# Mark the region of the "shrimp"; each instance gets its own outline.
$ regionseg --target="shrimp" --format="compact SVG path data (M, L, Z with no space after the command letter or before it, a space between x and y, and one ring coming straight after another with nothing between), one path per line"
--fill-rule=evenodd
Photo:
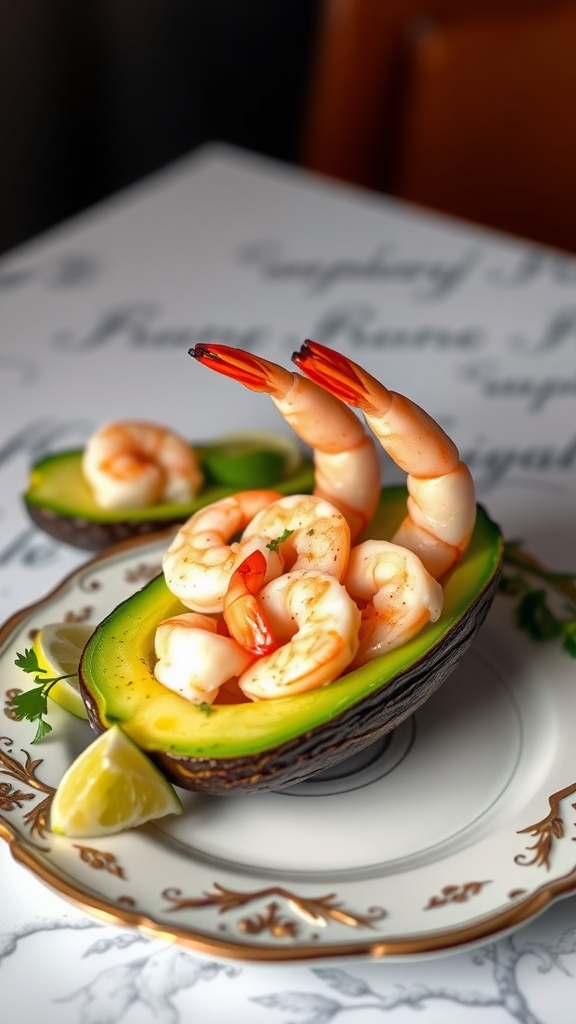
M206 366L238 381L253 390L268 393L279 411L301 440L313 449L315 468L314 494L328 500L345 515L354 539L371 520L378 504L380 493L380 469L378 452L372 438L366 432L359 418L346 405L306 378L259 356L228 346L210 343L197 345L188 353Z
M232 637L220 634L216 620L206 615L188 612L163 620L155 630L155 653L158 659L154 667L154 676L162 685L196 704L212 704L221 686L241 674L251 662L253 655L241 648Z
M83 454L82 473L93 491L96 502L103 509L117 509L146 507L161 502L185 502L191 500L202 487L204 480L197 456L186 440L164 427L144 421L119 421L102 426L89 438Z
M239 689L252 700L262 700L297 694L329 684L342 674L357 653L360 622L360 611L341 583L333 576L314 571L298 570L283 574L266 584L258 596L258 601L279 645L275 651L252 662L238 677Z
M393 542L416 553L432 576L439 580L457 562L467 547L475 524L476 504L474 485L469 469L460 459L457 447L434 419L408 398L389 390L366 371L347 357L309 339L292 358L298 367L313 380L342 400L361 409L369 426L381 444L400 468L407 472L408 501L406 517L392 538Z
M279 552L283 563L283 571L306 569L333 575L341 582L347 567L350 549L350 529L343 514L323 498L310 495L289 495L269 504L255 515L242 534L242 542L252 537L264 538L267 549ZM264 582L266 563L260 550L253 552L232 574L223 607L224 617L232 634L243 646L259 655L273 650L276 645L273 636L255 599Z
M443 588L428 572L417 555L405 548L384 540L368 540L353 548L344 582L346 589L362 609L362 621L359 634L359 649L352 666L356 667L403 644L419 632L428 621L437 621L443 608Z
M283 561L280 553L266 546L266 539L257 535L236 541L231 540L244 529L256 513L283 495L271 490L247 490L228 496L198 510L180 528L164 553L162 567L166 583L171 592L193 611L205 613L222 612L224 599L232 573L251 551L261 550L266 562L266 582L283 571Z
M231 575L223 606L223 617L230 634L244 649L257 656L273 653L277 646L272 630L257 601L257 596L264 583L266 571L266 559L260 550L253 550L240 564Z
M342 580L348 561L350 546L350 529L344 515L333 505L322 497L311 495L289 495L269 504L256 515L244 530L243 539L258 535L265 538L280 551L284 562L284 570L312 569L332 575Z

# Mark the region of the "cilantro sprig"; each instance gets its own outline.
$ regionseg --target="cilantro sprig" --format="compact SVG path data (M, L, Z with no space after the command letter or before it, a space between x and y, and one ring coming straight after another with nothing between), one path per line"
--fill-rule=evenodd
M285 528L282 534L278 537L271 540L266 546L269 550L275 553L279 553L279 546L289 538L294 531L293 529Z
M63 679L70 678L74 673L67 674L56 677L51 677L46 674L46 670L40 667L34 650L30 648L21 653L17 653L14 664L25 672L34 676L35 687L12 696L8 708L20 720L24 719L37 723L37 730L32 743L40 742L53 728L45 719L48 713L48 704L47 700L49 692L56 683Z
M504 567L512 571L503 573L500 586L501 591L515 599L515 617L517 626L536 641L560 640L563 648L571 657L576 658L576 572L561 572L549 570L525 550L520 541L507 541L504 547ZM550 599L553 594L558 599L553 603Z

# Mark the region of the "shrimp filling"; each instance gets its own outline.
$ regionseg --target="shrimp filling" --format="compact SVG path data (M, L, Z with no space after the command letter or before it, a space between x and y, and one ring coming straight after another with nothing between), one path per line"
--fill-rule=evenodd
M165 554L163 568L167 586L192 611L158 626L156 679L192 701L212 703L222 688L256 701L288 696L328 685L343 674L407 642L443 611L442 579L465 552L475 525L476 501L472 477L453 442L429 414L407 398L389 390L350 358L309 340L292 358L302 373L295 373L251 353L217 344L201 344L189 353L204 365L270 397L284 419L313 451L316 469L314 494L285 497L272 491L244 491L204 508L183 525ZM407 473L408 498L405 518L389 541L365 540L381 491L378 445ZM362 413L370 433L365 431L355 409Z

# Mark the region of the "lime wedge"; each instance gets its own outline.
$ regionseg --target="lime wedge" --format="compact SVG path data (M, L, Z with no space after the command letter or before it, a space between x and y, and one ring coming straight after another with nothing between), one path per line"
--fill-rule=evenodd
M78 717L87 719L87 712L81 696L77 671L82 651L93 631L94 627L81 623L60 623L49 623L40 629L34 638L33 647L42 676L47 678L70 677L62 679L50 688L48 696L57 704Z
M290 437L262 431L244 431L219 438L202 449L201 456L201 464L208 477L216 483L241 489L268 487L291 475L297 470L303 459L303 453L298 443Z
M171 813L182 813L182 804L175 790L149 759L117 724L102 734L84 750L66 771L56 791L51 808L51 828L56 833L74 838L103 836L126 830Z

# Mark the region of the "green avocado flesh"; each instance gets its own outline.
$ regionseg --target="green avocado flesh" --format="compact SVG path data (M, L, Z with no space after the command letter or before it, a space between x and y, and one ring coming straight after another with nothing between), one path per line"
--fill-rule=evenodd
M310 460L304 459L295 471L286 476L282 475L282 465L276 452L262 452L263 459L248 458L249 453L245 450L242 465L248 467L243 479L235 475L229 483L233 464L238 462L238 452L230 452L230 459L223 458L221 449L216 450L220 461L212 455L210 446L196 448L202 465L205 451L208 472L205 485L197 496L187 504L163 503L136 509L103 509L97 505L81 471L82 450L73 450L47 455L33 466L24 500L29 507L47 511L53 515L85 521L112 524L129 520L133 522L155 522L159 529L165 521L184 520L200 507L219 499L242 487L246 489L272 487L282 493L302 493L311 491L313 486L313 468Z
M498 528L479 505L474 534L465 555L444 583L444 609L438 622L429 624L413 640L322 688L299 695L258 702L198 707L161 686L153 676L155 629L162 619L186 610L167 588L162 574L114 610L97 628L84 650L80 668L81 681L92 724L100 730L118 722L143 750L196 759L223 759L253 756L303 736L337 717L376 690L389 685L456 631L481 595L494 587L502 559L502 538ZM369 531L371 537L389 538L406 512L406 489L389 487L383 491L381 505Z

